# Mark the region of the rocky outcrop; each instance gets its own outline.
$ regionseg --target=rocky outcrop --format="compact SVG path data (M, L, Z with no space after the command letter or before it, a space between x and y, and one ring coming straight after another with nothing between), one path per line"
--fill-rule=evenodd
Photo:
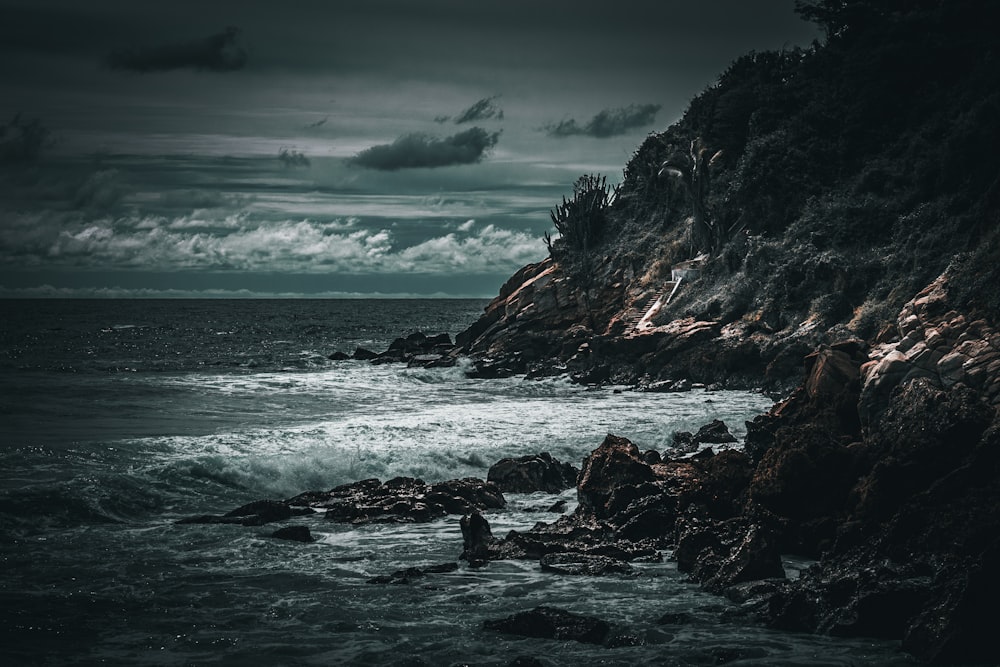
M871 358L861 369L863 381L860 414L866 424L872 424L887 409L893 389L910 380L922 377L935 386L947 389L953 387L968 387L981 393L990 405L1000 406L1000 332L982 319L975 319L954 309L949 298L947 273L926 287L904 306L897 319L898 340L877 346L872 352Z
M376 479L369 479L339 486L329 491L310 491L283 501L269 500L256 501L223 515L208 515L183 519L178 523L221 523L253 526L288 519L294 516L314 516L321 513L329 521L358 524L375 523L414 523L427 522L451 514L463 515L470 512L502 509L506 502L500 490L492 483L470 478L428 484L418 478L396 477L383 483Z
M315 511L324 511L325 518L332 521L357 524L370 523L401 523L426 522L450 514L462 515L474 511L483 511L505 507L505 500L499 489L491 483L472 478L429 484L420 479L399 476L383 483L374 478L336 487L328 492L308 492L285 501L291 506L306 506Z
M546 452L535 455L528 455L516 458L504 458L489 468L487 480L497 485L503 492L528 493L539 491L550 493L557 493L575 486L579 471L571 464L559 462Z

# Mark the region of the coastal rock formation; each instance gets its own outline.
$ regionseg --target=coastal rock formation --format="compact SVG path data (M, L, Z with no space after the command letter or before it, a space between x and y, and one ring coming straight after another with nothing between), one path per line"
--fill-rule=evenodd
M483 621L483 628L505 634L510 634L536 638L577 641L582 643L603 644L611 632L611 627L607 622L591 617L576 614L559 608L540 606L531 610L518 613L502 619Z
M320 513L329 521L358 524L373 523L414 523L427 522L451 514L460 515L475 511L485 511L503 508L506 502L499 488L491 482L470 478L428 484L417 478L397 477L383 483L376 479L369 479L339 486L329 491L309 491L283 501L263 500L248 504L223 515L208 515L183 519L178 523L224 523L250 526L285 520L294 516L308 516Z
M374 478L336 487L328 492L308 492L285 501L292 506L305 506L315 510L324 510L326 520L357 524L366 523L396 523L425 522L450 514L462 515L470 512L501 508L505 506L503 495L494 484L471 478L428 484L418 478L397 477L383 483Z
M528 455L516 458L503 458L488 469L487 481L494 483L504 492L527 493L538 491L549 493L557 493L575 486L579 471L569 463L563 463L555 459L548 452L535 455Z

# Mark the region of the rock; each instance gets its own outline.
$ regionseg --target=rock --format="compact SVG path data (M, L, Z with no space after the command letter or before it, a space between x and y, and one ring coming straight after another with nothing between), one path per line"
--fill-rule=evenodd
M270 537L274 538L309 543L316 541L312 535L310 530L307 526L299 525L294 525L281 528L273 532Z
M716 419L711 422L701 427L693 437L693 442L698 445L703 444L722 444L738 442L736 438L732 435L724 422L720 420Z
M498 509L506 505L500 490L494 484L471 478L428 484L417 478L398 477L382 483L377 480L365 480L337 487L328 492L312 492L295 497L288 502L326 510L326 518L333 521L359 524L366 523L396 523L425 522L450 514L462 514L476 510Z
M336 351L328 356L328 359L332 361L340 361L352 359L351 355L349 355L341 351Z
M378 354L372 351L358 346L352 355L353 360L370 361L378 358Z
M552 457L547 452L536 455L529 455L516 458L504 458L489 468L487 481L494 483L504 492L527 493L538 491L549 493L557 493L575 486L579 470L567 463L562 463Z
M543 556L540 560L541 570L560 574L598 576L630 574L634 574L634 570L627 562L601 555L576 553L551 553Z
M468 561L471 567L481 567L487 564L491 555L490 551L497 541L493 536L489 523L479 512L463 516L460 520L460 526L463 538L463 550L459 559Z
M502 619L483 621L483 628L507 634L546 639L569 640L585 643L602 644L607 638L611 630L610 625L601 619L579 615L554 607L539 606L531 610L518 613Z
M422 568L414 567L396 571L389 575L382 575L370 578L365 582L371 584L386 584L401 585L410 584L413 580L422 578L429 574L455 572L459 566L455 563L442 563L444 564L430 566Z
M547 511L550 512L563 514L566 510L567 504L566 500L560 499L554 503L549 507Z
M216 515L209 515L185 518L177 522L181 524L232 524L248 526L258 526L277 521L282 521L298 515L311 514L311 510L300 508L293 508L288 502L272 500L261 500L247 504L220 516Z
M615 491L623 487L632 486L652 481L656 478L652 468L641 459L638 448L627 439L608 434L603 442L585 461L579 477L578 490L579 505L586 511L593 512L597 518L607 518L610 514L608 504Z

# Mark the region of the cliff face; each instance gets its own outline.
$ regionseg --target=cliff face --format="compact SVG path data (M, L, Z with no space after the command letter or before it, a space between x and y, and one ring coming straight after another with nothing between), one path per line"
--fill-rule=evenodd
M620 187L593 200L593 181L579 181L569 205L553 211L559 236L551 243L549 259L515 273L478 322L458 339L466 353L483 360L482 373L575 373L581 381L688 380L787 390L799 380L802 357L818 345L856 338L873 345L891 342L894 320L904 304L945 272L953 287L953 300L987 323L1000 323L1000 242L997 234L1000 205L1000 155L988 147L1000 144L1000 67L991 35L977 27L989 6L985 1L893 3L889 0L814 1L801 3L800 12L824 26L828 40L809 49L750 54L737 61L693 101L681 121L648 137L626 166ZM700 253L708 253L696 279L686 279L641 331L635 326L654 301L674 286L670 269Z

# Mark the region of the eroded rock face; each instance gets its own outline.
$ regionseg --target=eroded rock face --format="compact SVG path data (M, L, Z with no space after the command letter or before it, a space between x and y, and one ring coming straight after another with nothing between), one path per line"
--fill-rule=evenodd
M1000 332L981 319L974 319L953 309L949 300L947 275L942 275L904 306L897 319L898 341L882 345L872 351L870 360L862 367L863 386L859 412L866 425L874 423L887 407L893 389L911 379L924 378L933 385L941 388L966 387L981 392L988 403L995 407L1000 406Z
M502 459L488 470L487 480L495 484L504 492L527 493L538 491L549 493L557 493L575 486L579 471L570 464L560 462L547 453Z

